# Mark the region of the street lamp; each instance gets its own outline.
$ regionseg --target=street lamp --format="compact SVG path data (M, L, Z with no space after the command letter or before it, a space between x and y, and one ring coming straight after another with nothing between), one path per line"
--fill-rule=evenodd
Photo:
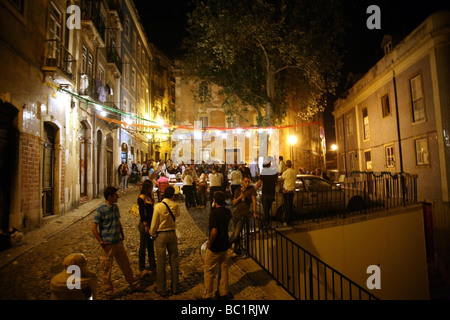
M297 139L295 135L290 135L288 139L288 141L291 146L291 157L293 166L295 167L294 162L294 156L293 145L296 143Z
M331 146L331 150L333 151L336 151L338 148L336 144L334 144Z

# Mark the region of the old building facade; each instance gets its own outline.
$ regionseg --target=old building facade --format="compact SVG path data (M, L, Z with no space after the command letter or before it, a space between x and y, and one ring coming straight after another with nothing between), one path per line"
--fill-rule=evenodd
M262 128L258 126L257 112L249 106L233 105L233 112L227 112L223 105L224 97L220 94L221 88L215 85L207 85L203 82L193 79L186 79L182 73L182 60L176 60L176 88L175 92L176 100L176 118L175 123L178 129L173 136L175 146L179 147L173 151L185 162L192 160L209 162L244 163L249 164L255 160L261 165L265 156L270 156L278 161L278 156L283 156L284 161L293 160L295 170L300 167L310 171L319 168L324 169L325 165L324 156L325 137L323 131L323 119L320 113L307 120L301 118L295 105L291 103L287 109L287 114L282 124L278 127ZM293 141L288 138L295 137Z
M1 228L14 227L27 231L43 224L49 217L61 215L96 197L102 197L105 186L118 185L117 168L122 161L133 162L149 159L149 141L144 124L150 120L150 65L151 57L150 46L136 12L133 1L123 0L94 1L90 0L65 1L61 0L16 1L2 0L0 4L1 28L0 33L1 43L0 94L2 118L1 125L2 171L8 173L1 186Z
M444 270L450 270L450 260L448 247L450 230L449 207L450 173L450 145L449 141L450 117L449 69L450 65L450 13L446 11L434 13L399 43L392 43L392 38L386 36L383 43L385 56L348 90L346 94L335 102L334 112L337 144L338 142L338 170L348 177L355 177L351 172L386 172L393 175L399 173L417 175L418 179L417 191L418 201L423 202L432 214L432 220L426 221L426 225L432 229L433 233L427 235L435 246L435 251L430 254L435 255ZM446 271L448 280L450 272Z

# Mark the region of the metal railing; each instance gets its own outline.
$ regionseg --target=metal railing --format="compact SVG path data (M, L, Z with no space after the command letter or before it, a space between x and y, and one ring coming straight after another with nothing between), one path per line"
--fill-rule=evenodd
M353 215L364 214L408 205L417 204L417 176L405 174L392 175L388 173L354 173L353 177L341 183L336 183L331 186L309 186L298 184L293 196L293 224L299 224L320 221L339 217L343 218ZM277 191L269 213L272 226L277 227L282 226L286 223L285 196L282 192ZM264 210L262 197L260 193L257 199L258 211L262 217Z
M273 277L274 280L288 292L294 298L300 300L378 300L377 297L294 242L273 227L262 228L260 219L251 218L245 229L245 235L241 238L242 246L248 255Z
M45 40L45 56L44 67L55 67L59 69L69 78L73 80L75 75L76 69L76 61L75 59L68 50L61 42L60 40L54 39Z
M265 224L259 219L251 218L244 229L241 239L242 245L247 255L253 259L265 270L288 292L296 299L303 300L379 300L376 296L318 258L284 235L277 227L282 226L286 217L284 212L283 193L279 192L276 196L270 210L270 222ZM314 222L335 217L344 218L349 215L366 214L370 211L378 211L417 203L417 176L405 174L399 175L393 175L389 173L355 173L354 177L330 187L299 186L294 195L294 224ZM262 218L263 210L261 196L258 196L258 210Z
M112 63L116 66L120 73L122 73L122 60L115 47L108 47L107 50L107 59L108 63Z

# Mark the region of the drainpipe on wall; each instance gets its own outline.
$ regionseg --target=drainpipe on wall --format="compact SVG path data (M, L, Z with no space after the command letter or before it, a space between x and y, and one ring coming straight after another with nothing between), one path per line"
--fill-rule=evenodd
M403 164L402 149L401 136L400 125L399 116L398 105L397 90L396 83L395 70L393 70L393 78L394 94L396 113L397 130L398 138L399 149L400 169L400 179L402 191L403 205L406 206L406 201L405 197L406 193L405 186L405 178L403 175L404 171Z

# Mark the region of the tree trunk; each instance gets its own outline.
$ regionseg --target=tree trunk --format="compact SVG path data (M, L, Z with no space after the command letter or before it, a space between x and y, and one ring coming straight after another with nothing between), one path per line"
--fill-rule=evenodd
M272 70L268 70L266 85L267 95L269 100L266 104L266 126L271 127L273 124L272 114L273 108L273 103L275 96L275 75Z

